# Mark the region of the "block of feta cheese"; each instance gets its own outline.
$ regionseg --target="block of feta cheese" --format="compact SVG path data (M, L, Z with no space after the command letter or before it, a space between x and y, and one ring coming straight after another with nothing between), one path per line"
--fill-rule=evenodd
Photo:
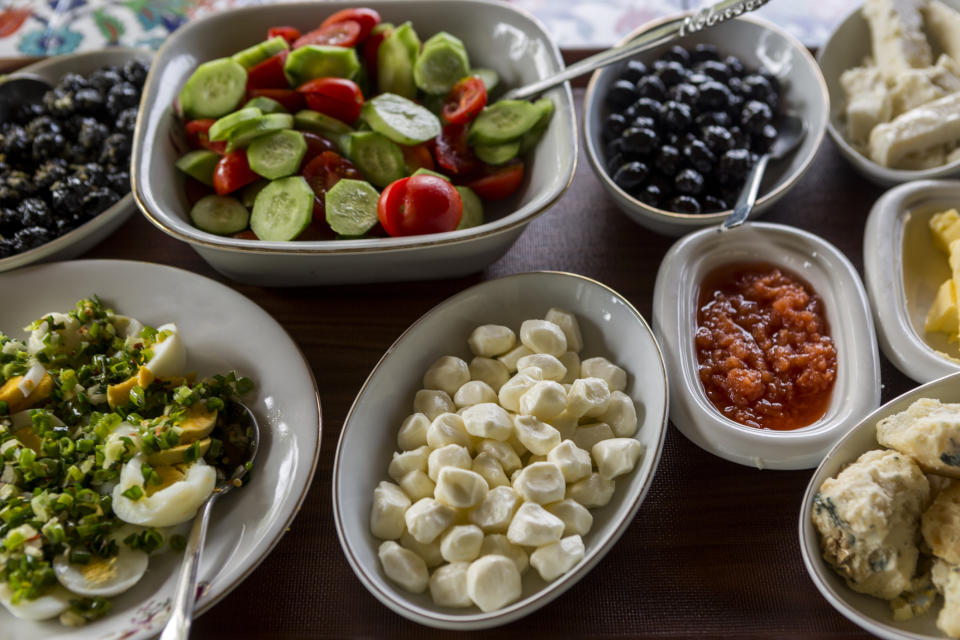
M840 80L846 96L846 106L845 113L848 140L856 144L866 144L873 128L878 124L889 121L892 117L892 101L882 72L876 67L858 67L844 71L841 75Z
M886 417L877 423L877 441L882 445L896 450L912 458L926 472L960 479L960 404L945 404L935 399L923 398L914 402L905 411Z
M938 0L932 0L921 7L925 28L933 45L956 60L960 60L960 13Z
M878 124L871 132L869 138L869 153L872 160L883 166L899 168L903 159L910 154L921 153L948 144L953 144L960 140L960 92L956 92L905 112L890 122Z
M894 79L898 73L906 69L930 66L933 62L931 48L923 32L923 19L919 10L921 4L920 0L865 0L862 12L868 23L871 36L872 53L877 65L889 78Z

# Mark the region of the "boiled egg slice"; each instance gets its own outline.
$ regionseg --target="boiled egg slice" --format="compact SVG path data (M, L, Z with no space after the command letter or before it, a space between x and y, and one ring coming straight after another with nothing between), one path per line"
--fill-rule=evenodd
M157 378L170 378L182 376L186 366L186 353L184 345L176 325L170 322L157 328L159 333L170 332L163 338L157 337L160 341L149 347L154 354L149 361L142 366L148 370Z
M78 331L81 327L80 322L75 318L67 314L59 312L52 312L41 317L44 318L52 318L53 324L58 325L62 324L65 328L52 330L53 335L46 339L51 332L50 322L43 322L35 329L31 333L28 339L27 347L30 354L35 354L45 349L49 345L55 346L55 352L69 353L78 347L82 339Z
M178 467L179 478L148 495L141 469L146 460L142 453L135 456L123 466L118 484L113 491L113 509L118 518L128 523L148 527L163 527L172 526L192 519L199 508L213 492L216 481L216 473L213 467L207 464L201 459L184 467ZM132 500L122 494L134 486L139 486L144 494L137 500Z
M71 564L67 555L60 555L54 558L53 565L55 575L60 584L73 593L89 597L113 597L130 589L143 577L149 562L149 555L143 551L131 549L122 540L138 529L132 527L124 527L111 536L117 543L119 551L117 555L109 558L94 557L86 564Z
M138 427L128 422L124 421L115 427L107 437L103 449L104 454L103 469L109 469L125 450L125 443L123 438L129 438L133 443L135 447L139 450L140 446L140 432Z
M56 587L45 594L35 599L22 599L16 604L12 603L13 592L7 583L3 581L0 585L0 603L13 615L18 618L34 621L45 620L59 616L69 608L69 602L70 594L60 587Z
M144 327L140 321L132 317L120 315L116 315L113 319L113 324L117 331L117 335L125 340L125 344L129 347L139 342L142 342L141 333Z

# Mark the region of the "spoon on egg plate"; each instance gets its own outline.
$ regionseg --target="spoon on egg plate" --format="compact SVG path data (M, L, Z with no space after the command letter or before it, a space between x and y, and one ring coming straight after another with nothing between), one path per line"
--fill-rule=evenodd
M211 495L201 507L193 523L184 552L173 602L171 615L160 636L160 640L186 640L189 635L195 604L198 598L196 591L199 564L206 536L210 515L214 502L235 487L242 486L242 480L250 469L258 451L260 440L259 424L253 412L245 404L233 402L246 413L226 426L229 434L237 434L238 438L224 438L224 446L228 456L239 461L231 475L218 482ZM246 440L246 449L236 445L237 440Z

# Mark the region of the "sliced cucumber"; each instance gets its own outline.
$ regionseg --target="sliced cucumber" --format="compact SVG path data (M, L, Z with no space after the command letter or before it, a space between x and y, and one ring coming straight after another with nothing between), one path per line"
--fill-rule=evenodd
M474 75L479 77L484 84L486 90L489 94L499 83L499 75L495 70L488 68L477 68L470 71L468 75Z
M377 224L378 220L377 208L379 193L372 185L362 180L346 179L341 179L325 194L325 202L326 219L331 228L338 234L346 236L359 236L364 234Z
M304 178L296 175L272 181L257 194L250 220L250 227L259 239L270 241L290 241L300 235L309 224L312 218L314 199L314 193Z
M228 138L227 152L246 146L258 137L277 131L293 128L294 124L293 115L282 113L265 115L256 120L245 123L231 132Z
M477 226L484 223L482 201L473 190L465 186L457 186L456 189L460 195L463 207L461 220L456 229L464 229Z
M413 68L420 50L420 41L409 20L390 32L378 48L377 84L380 92L391 93L408 98L415 98L417 89L414 77Z
M207 232L220 235L227 235L241 231L248 227L250 219L250 213L237 199L228 196L208 195L196 202L190 212L190 219L196 227Z
M530 102L515 100L501 100L485 108L477 117L471 125L468 138L472 143L479 144L497 145L515 140L528 131L537 123L541 116L541 111Z
M249 209L253 207L256 197L260 192L264 188L268 185L270 181L265 179L260 179L242 188L239 194L240 200L243 205Z
M505 163L518 155L520 148L520 141L514 141L496 145L487 145L475 144L472 148L476 156L482 161L488 164L497 165Z
M220 155L208 150L193 150L182 156L176 161L175 166L180 170L206 185L212 186L212 180L215 169L220 160Z
M417 58L413 68L414 79L417 87L429 94L440 95L446 95L460 79L467 75L469 68L469 62L466 50L460 39L446 32L441 31L427 40Z
M306 45L293 50L288 56L284 64L284 71L293 86L297 87L309 80L322 77L330 77L353 78L359 69L360 65L354 48L322 45Z
M526 154L534 148L539 141L549 124L555 109L552 100L548 98L541 98L532 104L540 110L541 114L540 118L537 122L529 131L522 135L519 141L520 146L519 151L520 155Z
M233 55L232 59L248 69L249 69L266 60L272 56L284 50L289 50L289 45L286 40L282 36L277 36L268 40L259 43L241 51Z
M192 74L179 93L179 102L185 114L190 118L218 118L235 110L245 95L247 74L243 66L229 58L221 58L201 64Z
M259 119L264 114L259 108L253 107L245 107L220 118L213 123L210 128L208 133L210 141L218 141L227 140L230 133L245 123Z
M280 103L273 99L263 96L257 96L247 101L243 108L258 108L263 114L278 113L286 113L287 111Z
M297 129L303 130L318 134L331 139L337 135L353 133L354 129L342 121L317 111L305 109L298 112L294 115L294 122Z
M361 117L376 131L399 144L414 145L434 138L441 133L441 125L439 119L425 108L403 97L390 93L383 93L364 103L361 109Z
M429 175L445 179L449 182L451 182L450 178L444 174L421 167L412 173L411 176L422 175Z
M247 159L251 170L264 177L273 180L288 176L296 172L299 167L307 148L305 140L300 132L292 130L282 130L259 137L250 144L247 150Z
M399 146L381 134L373 131L349 134L347 144L347 155L366 179L377 187L385 187L394 181L404 177L406 173L404 156Z

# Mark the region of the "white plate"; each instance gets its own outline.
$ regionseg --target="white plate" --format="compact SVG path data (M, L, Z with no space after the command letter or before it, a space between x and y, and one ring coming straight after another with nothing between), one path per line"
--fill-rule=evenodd
M43 261L66 260L81 255L107 237L123 223L135 209L132 194L128 193L113 205L82 225L59 237L31 250L0 259L0 272ZM124 48L106 49L53 57L25 67L17 72L28 72L41 77L54 84L66 73L71 72L87 75L104 66L111 65L121 65L132 59L150 60L152 56L150 51Z
M903 411L916 400L923 398L939 399L943 402L960 402L960 372L918 387L887 403L864 418L836 443L813 474L803 498L799 521L800 546L805 567L818 590L837 611L862 628L876 636L890 640L935 640L946 637L936 628L935 621L941 600L934 606L935 611L909 621L900 622L894 621L886 601L855 592L847 586L842 578L822 559L817 532L812 522L811 515L814 496L824 480L837 475L846 464L853 462L866 451L882 448L876 440L876 423L887 416Z
M865 279L872 304L882 350L895 366L906 375L919 382L928 382L960 370L960 348L957 343L950 343L944 333L928 333L924 331L925 318L940 284L950 276L948 256L934 246L928 223L934 213L956 207L960 201L960 181L937 181L928 180L907 183L889 190L874 204L865 226L864 239Z
M653 305L655 333L667 356L671 393L670 419L681 432L700 447L730 461L759 468L800 469L816 466L833 443L865 414L880 405L879 358L866 294L854 267L836 247L817 236L782 224L749 223L721 234L715 226L684 237L671 247L661 264L655 285ZM811 425L791 431L762 430L742 425L723 416L707 397L699 377L694 341L700 283L707 274L724 264L760 261L781 266L802 277L823 300L827 320L837 351L837 375L830 403L823 417Z
M346 419L338 444L333 481L334 516L340 541L350 565L366 588L381 602L404 617L429 626L450 629L480 629L504 624L537 610L569 589L604 556L630 524L651 483L661 452L666 426L667 392L666 377L660 350L645 320L626 299L598 282L576 275L556 272L537 272L514 275L476 285L443 302L415 322L387 351L363 386ZM569 573L546 585L532 568L524 575L522 599L500 610L482 614L477 608L451 609L435 606L428 593L413 595L385 578L376 555L380 543L369 531L369 517L374 487L386 477L387 466L396 447L396 433L403 419L410 414L414 395L427 368L441 355L458 355L470 360L466 339L476 326L486 323L504 324L516 330L524 319L541 317L554 305L578 316L584 339L583 357L604 356L628 371L627 392L637 403L640 427L635 437L647 447L638 467L629 475L618 479L615 495L607 506L593 511L593 527L584 540L587 555Z
M126 261L94 260L42 265L0 275L0 288L6 300L0 307L0 330L19 337L21 327L48 312L69 310L81 297L97 295L116 310L154 326L169 322L177 323L187 348L188 368L202 376L234 369L254 380L255 390L243 399L259 419L262 441L250 483L215 504L198 580L208 585L196 606L199 613L213 605L239 584L267 555L292 521L310 485L320 447L320 408L315 382L303 355L282 327L255 303L217 282L182 270L153 264ZM114 599L110 615L83 628L66 628L55 622L35 623L15 619L0 608L0 639L90 640L145 639L157 634L166 620L180 561L179 554L167 553L152 558L149 570L137 587Z

